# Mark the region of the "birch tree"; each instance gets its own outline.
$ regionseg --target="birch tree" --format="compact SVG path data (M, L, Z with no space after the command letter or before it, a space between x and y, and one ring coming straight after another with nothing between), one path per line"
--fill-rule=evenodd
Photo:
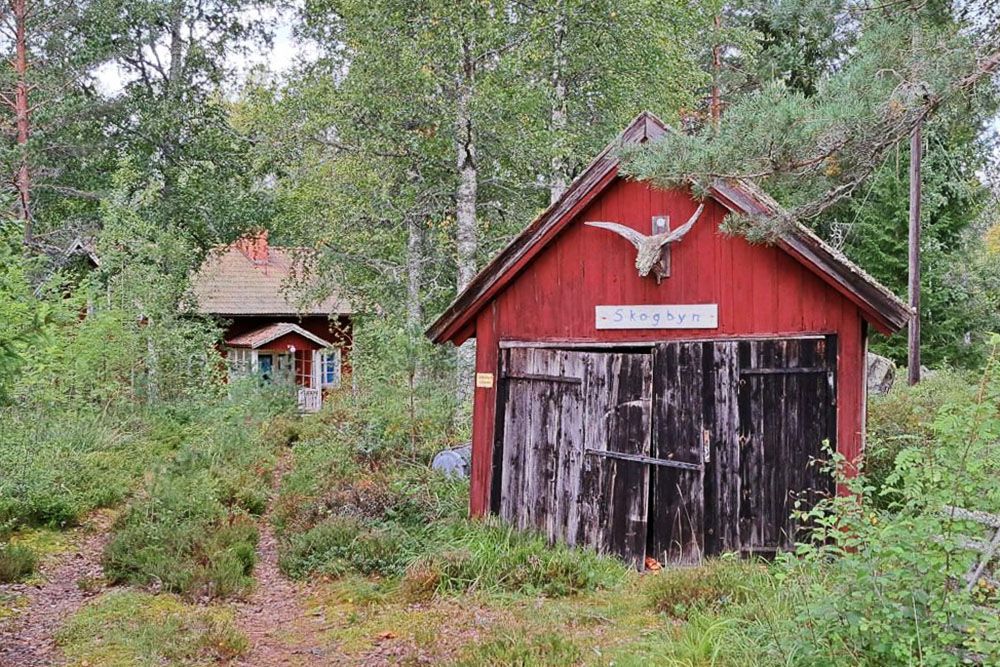
M701 15L687 4L676 0L627 0L623 1L539 0L523 13L529 40L510 62L510 78L519 82L518 93L525 98L519 103L535 140L521 145L511 145L506 149L514 155L522 154L547 193L550 204L559 198L572 179L615 134L641 111L652 111L672 124L681 121L681 109L693 109L697 100L695 93L706 79L697 62L697 32ZM522 132L511 132L520 141Z

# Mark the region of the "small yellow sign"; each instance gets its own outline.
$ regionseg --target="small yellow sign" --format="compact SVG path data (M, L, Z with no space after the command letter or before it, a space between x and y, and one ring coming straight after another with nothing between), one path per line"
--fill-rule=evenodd
M475 379L477 388L493 388L494 384L494 375L491 373L476 373L476 377Z

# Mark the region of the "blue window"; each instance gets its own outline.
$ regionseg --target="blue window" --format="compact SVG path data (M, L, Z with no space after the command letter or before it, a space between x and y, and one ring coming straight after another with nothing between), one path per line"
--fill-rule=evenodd
M273 370L273 356L270 354L258 354L258 372L263 380L266 382L270 381Z
M341 352L339 348L335 348L322 352L322 383L323 387L330 387L334 388L339 387L340 383L341 369Z

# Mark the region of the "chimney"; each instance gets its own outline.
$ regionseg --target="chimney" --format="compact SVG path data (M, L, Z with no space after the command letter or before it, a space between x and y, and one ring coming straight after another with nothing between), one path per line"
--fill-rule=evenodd
M269 256L268 235L268 230L262 230L246 236L238 240L235 245L254 265L267 265Z

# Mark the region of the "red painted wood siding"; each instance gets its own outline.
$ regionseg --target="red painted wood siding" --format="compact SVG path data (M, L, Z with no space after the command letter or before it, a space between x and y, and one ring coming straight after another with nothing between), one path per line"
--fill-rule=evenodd
M253 317L232 317L227 319L228 325L225 330L224 340L250 332L268 325L281 322L291 322L319 337L341 347L342 353L342 374L350 374L350 354L353 342L352 335L352 323L349 317L340 316L333 320L323 316L309 316L300 318L252 316Z
M671 246L671 276L658 285L652 277L640 278L634 268L635 250L626 240L606 230L584 226L583 221L619 222L649 235L652 215L670 215L672 228L684 223L698 206L684 191L655 189L647 184L619 179L567 226L549 246L522 269L520 274L480 312L476 323L477 372L496 374L499 341L537 341L616 342L837 333L838 337L838 450L852 461L861 455L864 405L862 318L858 308L779 248L750 244L741 238L724 235L717 230L727 211L714 201L707 201L705 212L681 243ZM717 329L659 330L596 330L595 305L718 303L719 325ZM470 511L479 516L488 510L495 412L495 389L476 389L473 419L473 462Z

